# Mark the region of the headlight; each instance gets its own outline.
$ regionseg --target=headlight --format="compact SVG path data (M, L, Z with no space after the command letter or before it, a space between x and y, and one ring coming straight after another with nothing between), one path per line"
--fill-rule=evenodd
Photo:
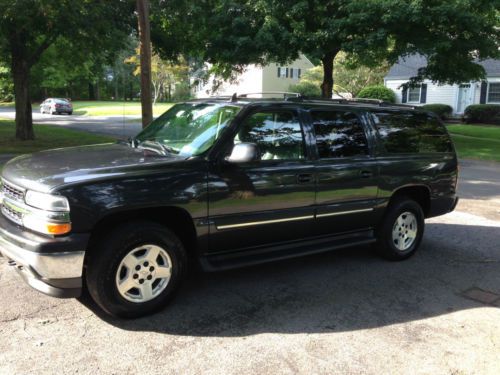
M28 190L25 195L25 203L30 206L43 210L60 212L63 211L69 211L69 205L68 201L65 197L43 193Z

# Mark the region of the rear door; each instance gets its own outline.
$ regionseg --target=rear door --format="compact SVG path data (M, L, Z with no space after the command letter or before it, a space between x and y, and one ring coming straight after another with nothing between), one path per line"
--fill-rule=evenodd
M315 186L314 177L315 166L308 154L299 112L295 109L274 108L270 107L255 110L242 121L236 133L227 146L228 153L235 142L255 143L260 150L261 156L260 160L244 163L231 163L221 160L212 165L209 171L208 185L209 189L210 252L215 253L239 250L243 251L262 246L274 245L311 236L314 219Z
M311 109L310 118L315 135L318 161L316 167L317 188L315 201L317 207L316 212L315 235L338 234L373 227L375 220L375 208L378 190L378 168L369 141L373 136L371 128L365 125L363 113L348 109L326 108Z

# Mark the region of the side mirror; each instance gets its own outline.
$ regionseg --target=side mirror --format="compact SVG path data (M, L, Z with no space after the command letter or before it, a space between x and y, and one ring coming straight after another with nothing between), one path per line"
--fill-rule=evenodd
M243 163L253 161L260 160L260 153L258 148L256 144L250 143L239 143L234 145L230 156L226 157L226 161L233 163Z

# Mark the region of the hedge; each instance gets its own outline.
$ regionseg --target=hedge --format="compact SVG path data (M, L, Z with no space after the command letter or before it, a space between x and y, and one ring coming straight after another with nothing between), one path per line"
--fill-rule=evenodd
M364 88L358 93L357 98L364 98L377 99L392 103L395 103L396 99L396 95L395 95L394 91L382 85L376 85L372 86L368 86Z
M440 117L443 120L451 116L453 109L451 106L444 104L427 104L421 107L423 108L423 109L434 113Z
M466 108L464 114L464 118L466 123L475 123L496 124L500 124L500 105L484 104L479 104L477 105L471 105Z
M288 91L290 92L294 92L299 93L304 96L307 97L321 97L321 90L319 86L319 85L309 81L303 81L297 84L291 85L290 84Z

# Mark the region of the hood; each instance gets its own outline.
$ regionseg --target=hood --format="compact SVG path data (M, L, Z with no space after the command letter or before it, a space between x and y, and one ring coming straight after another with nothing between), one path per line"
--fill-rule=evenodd
M21 187L43 192L48 192L57 187L80 183L133 173L146 166L169 163L185 159L177 156L163 156L147 150L133 148L126 144L102 144L49 150L17 157L9 161L3 168L2 177L8 181Z

